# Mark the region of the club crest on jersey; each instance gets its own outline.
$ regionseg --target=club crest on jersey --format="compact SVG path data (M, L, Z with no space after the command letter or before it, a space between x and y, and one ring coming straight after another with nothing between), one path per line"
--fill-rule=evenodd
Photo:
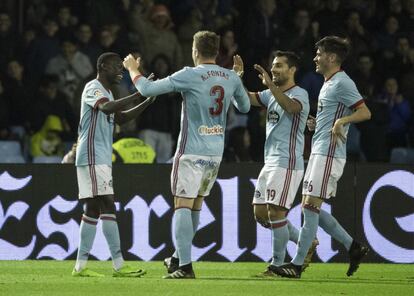
M99 97L103 96L103 93L98 89L96 89L93 94L94 94L95 97Z
M272 110L268 112L268 122L273 124L277 124L280 118L280 115L275 111Z

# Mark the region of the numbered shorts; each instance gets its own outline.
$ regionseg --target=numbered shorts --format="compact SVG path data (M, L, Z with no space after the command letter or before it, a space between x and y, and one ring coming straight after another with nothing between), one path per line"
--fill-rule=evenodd
M112 172L112 167L107 165L92 165L90 166L77 166L77 175L79 191L79 199L90 198L102 195L113 195L114 193L113 189Z
M174 157L173 168L171 174L171 188L173 196L189 198L195 198L199 196L208 196L217 176L221 160L221 156L210 156L188 155L184 154L184 155Z
M324 199L328 199L331 197L336 195L337 183L341 176L342 175L346 159L329 157L324 155L313 155L313 153L310 157L304 178L302 194L311 196L320 197Z
M253 204L271 204L289 209L290 209L295 198L297 191L302 180L304 171L302 170L294 170L278 167L273 167L264 165L260 173L257 181L253 200Z

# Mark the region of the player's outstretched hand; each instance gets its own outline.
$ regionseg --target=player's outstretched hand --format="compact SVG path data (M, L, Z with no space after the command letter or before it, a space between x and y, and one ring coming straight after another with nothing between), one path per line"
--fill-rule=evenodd
M337 139L343 143L345 143L346 139L343 128L343 124L341 119L337 119L332 129L332 135L333 139L336 143Z
M244 73L244 66L242 58L238 55L234 55L233 58L233 69L239 77L242 77Z
M156 74L152 73L147 77L147 79L152 81L155 77L155 75Z
M316 127L316 118L311 115L309 115L307 121L307 126L309 131L314 131Z
M132 54L130 54L124 58L123 65L127 70L136 70L140 67L141 61L141 57L138 57L136 60Z
M263 85L267 86L268 88L271 85L272 81L272 79L267 72L263 67L257 64L255 64L254 67L260 74L258 76L262 81Z

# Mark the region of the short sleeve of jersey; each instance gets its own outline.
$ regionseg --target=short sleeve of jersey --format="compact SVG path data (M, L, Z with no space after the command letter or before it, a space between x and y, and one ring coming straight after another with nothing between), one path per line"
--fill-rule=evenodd
M292 99L296 100L297 101L301 104L303 110L303 107L309 104L309 101L308 94L305 90L298 87L292 90L292 91L288 96Z
M85 103L89 105L95 109L98 108L99 104L109 101L109 98L105 95L104 91L101 87L96 84L93 84L89 85L85 92Z
M260 92L258 92L256 93L256 97L259 103L266 108L268 107L270 100L272 96L272 94L270 90L268 89Z
M364 102L362 97L357 88L354 82L350 79L345 79L340 82L339 87L339 101L349 108L352 109L360 104Z
M173 86L174 87L174 91L179 92L183 91L188 89L190 84L192 80L193 72L191 68L189 67L185 67L181 70L176 72L170 76L169 77L170 82Z

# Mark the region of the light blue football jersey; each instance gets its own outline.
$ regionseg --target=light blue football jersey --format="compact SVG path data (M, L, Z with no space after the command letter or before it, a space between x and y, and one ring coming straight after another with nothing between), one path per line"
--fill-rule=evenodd
M330 157L341 158L346 158L346 140L344 144L339 140L335 142L332 139L332 128L336 120L345 116L352 114L354 108L364 102L361 95L358 91L354 82L344 71L339 71L325 81L320 91L318 99L318 108L316 120L316 126L315 133L312 140L312 154L326 155ZM348 135L349 124L344 126L345 137Z
M135 86L142 95L148 97L170 92L181 92L183 99L181 117L181 128L178 140L176 155L188 154L210 156L222 156L224 145L224 137L226 124L227 112L231 102L235 105L238 110L243 113L247 113L250 108L250 101L241 81L234 71L226 69L214 64L202 64L195 67L186 67L179 71L163 79L152 82L141 76L134 80Z
M290 114L283 109L278 103L269 89L261 92L257 93L258 100L263 106L267 108L266 131L265 152L265 163L267 164L289 169L304 169L303 157L304 145L304 131L310 108L309 103L308 95L307 91L296 85L284 92L286 96L299 102L302 106L301 112L294 114Z
M105 164L111 166L112 164L112 150L114 123L114 114L108 115L98 110L98 104L108 101L113 101L114 98L110 90L107 90L96 78L86 84L82 94L81 103L81 115L78 130L78 142L76 154L76 166L95 165Z

